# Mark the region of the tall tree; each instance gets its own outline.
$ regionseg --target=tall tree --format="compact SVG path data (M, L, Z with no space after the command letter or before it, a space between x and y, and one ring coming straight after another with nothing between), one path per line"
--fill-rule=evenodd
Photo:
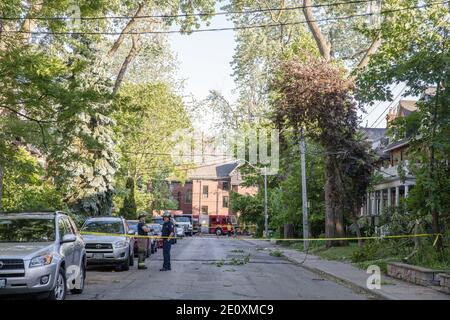
M344 212L344 187L342 162L345 162L346 155L349 151L349 144L353 142L357 126L356 107L351 94L354 89L354 83L345 77L346 71L321 59L312 58L306 61L291 60L281 66L279 76L274 84L274 90L275 118L279 126L289 125L295 128L297 133L305 127L309 136L322 145L325 150L325 200L326 204L325 211L325 233L327 238L345 237ZM327 247L338 242L327 241ZM339 244L345 244L345 241L340 241Z
M398 138L410 138L409 162L416 179L416 186L408 197L409 211L422 218L431 216L433 231L441 234L444 225L449 223L449 189L450 173L448 165L450 147L449 106L450 97L448 63L450 59L449 50L449 23L448 18L449 4L430 1L406 1L412 5L429 5L413 12L399 12L385 20L380 29L383 41L379 49L368 64L368 68L357 73L360 99L364 101L380 100L391 95L390 84L404 82L409 89L404 93L423 97L417 104L418 110L414 116L394 121L392 128ZM440 252L444 252L442 238L438 238L437 247Z
M177 131L191 127L181 98L171 91L169 85L162 83L149 83L147 84L126 84L121 89L114 105L114 117L116 124L115 133L120 156L119 162L121 166L116 176L119 186L124 184L127 179L131 178L133 182L139 184L136 190L137 197L144 197L138 204L138 210L150 210L153 202L159 198L162 188L149 188L149 184L153 179L158 181L173 177L177 177L182 180L186 173L184 166L185 159L173 157L172 152L177 142ZM144 196L150 192L149 197Z

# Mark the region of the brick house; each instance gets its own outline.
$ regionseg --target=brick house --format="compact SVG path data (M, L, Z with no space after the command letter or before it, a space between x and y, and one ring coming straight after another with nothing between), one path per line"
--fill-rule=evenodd
M257 193L257 187L245 187L241 186L243 178L238 169L239 165L238 161L228 161L230 162L201 165L194 169L188 172L188 179L184 184L176 181L171 182L171 190L173 198L177 200L179 205L178 209L183 211L183 213L189 213L195 216L204 215L235 215L230 208L230 196L231 190L246 195L253 195Z

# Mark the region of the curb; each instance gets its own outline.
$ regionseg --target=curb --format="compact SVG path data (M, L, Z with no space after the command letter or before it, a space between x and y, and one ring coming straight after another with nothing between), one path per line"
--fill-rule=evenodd
M285 255L283 255L286 259L298 266L315 273L330 279L334 281L352 289L356 291L371 295L371 296L375 296L379 299L384 300L398 300L392 296L378 291L372 290L353 282L330 273L317 268L311 267L297 261Z
M369 295L374 296L382 300L398 300L397 298L388 294L375 290L368 289L368 288L359 284L355 283L331 273L322 270L317 268L308 266L294 259L289 257L285 255L285 250L279 246L268 240L268 244L269 243L277 247L283 253L283 257L292 263L305 269L325 277L330 279L352 289ZM245 239L249 242L255 245L258 245L250 241L252 239Z

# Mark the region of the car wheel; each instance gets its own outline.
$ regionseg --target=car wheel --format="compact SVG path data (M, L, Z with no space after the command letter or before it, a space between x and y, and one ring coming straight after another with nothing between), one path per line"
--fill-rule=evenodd
M117 268L117 270L122 271L128 271L130 268L129 259L127 260L126 261L121 263Z
M130 266L134 266L134 255L135 254L131 253L129 255L129 260L128 265Z
M65 271L63 268L59 268L59 270L57 276L55 288L50 292L49 297L50 300L65 300L67 289L66 279L65 275Z
M71 292L73 294L80 294L82 293L84 289L86 273L84 265L81 268L80 286L80 289L75 289L77 288L72 289Z
M222 229L219 228L215 230L217 231L215 232L217 236L223 235L222 234Z

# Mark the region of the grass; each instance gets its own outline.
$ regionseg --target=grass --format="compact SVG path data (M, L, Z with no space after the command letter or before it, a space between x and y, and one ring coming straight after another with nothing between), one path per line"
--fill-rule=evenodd
M270 256L277 257L282 257L283 255L283 253L282 252L277 250L273 250L272 252L272 249L269 253Z
M325 246L324 246L320 248L316 248L312 250L314 253L322 258L327 260L344 261L351 261L351 258L355 251L359 249L357 245L358 244L349 244L348 246L340 247L332 247L326 250Z
M394 260L392 259L379 259L375 260L370 260L354 263L355 266L366 271L369 266L374 265L378 266L382 272L386 274L387 272L387 262L392 261Z
M420 250L408 260L404 259L413 251L411 240L403 241L367 241L361 249L356 242L349 242L349 245L344 247L332 247L327 249L323 242L315 241L310 243L309 254L316 255L324 259L345 262L350 262L357 267L365 270L371 265L377 265L383 273L387 273L387 263L390 262L398 261L418 266L439 270L450 270L450 255L445 259L438 259L435 249L431 244L424 241L422 242ZM304 252L303 247L303 242L296 242L289 243L289 248Z

